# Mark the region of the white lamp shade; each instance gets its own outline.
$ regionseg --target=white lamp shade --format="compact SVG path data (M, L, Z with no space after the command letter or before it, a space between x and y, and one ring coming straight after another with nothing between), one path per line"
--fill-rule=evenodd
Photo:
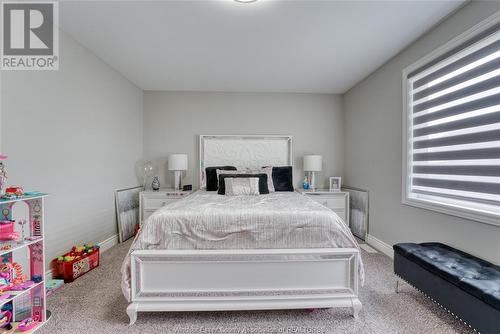
M304 171L321 171L322 169L322 156L318 155L306 155L305 154L303 163Z
M174 171L178 171L187 170L188 168L188 155L186 154L170 154L168 158L168 170Z

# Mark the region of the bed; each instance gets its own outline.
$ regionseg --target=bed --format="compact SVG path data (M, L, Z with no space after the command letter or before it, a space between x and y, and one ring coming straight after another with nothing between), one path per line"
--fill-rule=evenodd
M129 303L127 310L131 324L135 323L138 312L177 311L204 311L350 307L356 318L361 308L361 303L358 298L358 286L364 279L363 267L357 242L347 226L333 211L296 192L279 192L256 196L225 196L201 190L185 198L164 207L149 217L134 240L122 268L122 290ZM206 166L234 165L240 169L271 165L277 166L292 165L291 136L200 136L200 185L204 184L204 171Z

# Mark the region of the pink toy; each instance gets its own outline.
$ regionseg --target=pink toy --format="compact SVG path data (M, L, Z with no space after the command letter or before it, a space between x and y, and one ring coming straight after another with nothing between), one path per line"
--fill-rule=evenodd
M18 284L19 285L15 285L9 290L16 291L20 291L25 290L34 285L34 282L32 281L26 281L26 282Z
M8 330L12 329L11 322L12 317L12 313L9 311L2 311L4 312L0 312L0 328L5 328Z
M19 240L20 236L19 233L14 230L14 221L0 221L0 240L4 241L7 240Z
M19 330L23 332L26 331L33 329L39 322L34 319L30 317L28 317L19 323L18 328Z
M12 286L13 267L10 263L5 263L1 265L0 266L0 293L2 293L9 290Z
M5 160L9 157L8 156L1 154L0 155L0 160Z
M12 277L12 283L16 286L21 286L28 281L26 275L23 275L22 268L22 266L16 262L12 262L12 267L15 273L15 277Z
M27 289L35 284L32 280L27 281L27 276L22 274L22 266L15 262L13 263L5 263L0 266L0 292L11 291L21 291Z

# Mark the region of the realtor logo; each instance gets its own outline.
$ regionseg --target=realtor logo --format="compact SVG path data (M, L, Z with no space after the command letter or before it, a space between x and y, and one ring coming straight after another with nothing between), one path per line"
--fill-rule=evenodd
M58 70L58 3L53 1L39 1L35 2L17 1L6 1L1 3L2 33L0 70Z

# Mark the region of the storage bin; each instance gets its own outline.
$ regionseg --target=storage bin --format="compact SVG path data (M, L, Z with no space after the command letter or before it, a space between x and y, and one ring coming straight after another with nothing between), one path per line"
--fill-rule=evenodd
M98 246L93 246L85 250L81 250L77 247L73 247L71 251L54 260L54 278L63 279L65 283L73 282L75 279L95 268L98 267L99 263L100 251ZM69 256L74 258L71 260L67 260Z

